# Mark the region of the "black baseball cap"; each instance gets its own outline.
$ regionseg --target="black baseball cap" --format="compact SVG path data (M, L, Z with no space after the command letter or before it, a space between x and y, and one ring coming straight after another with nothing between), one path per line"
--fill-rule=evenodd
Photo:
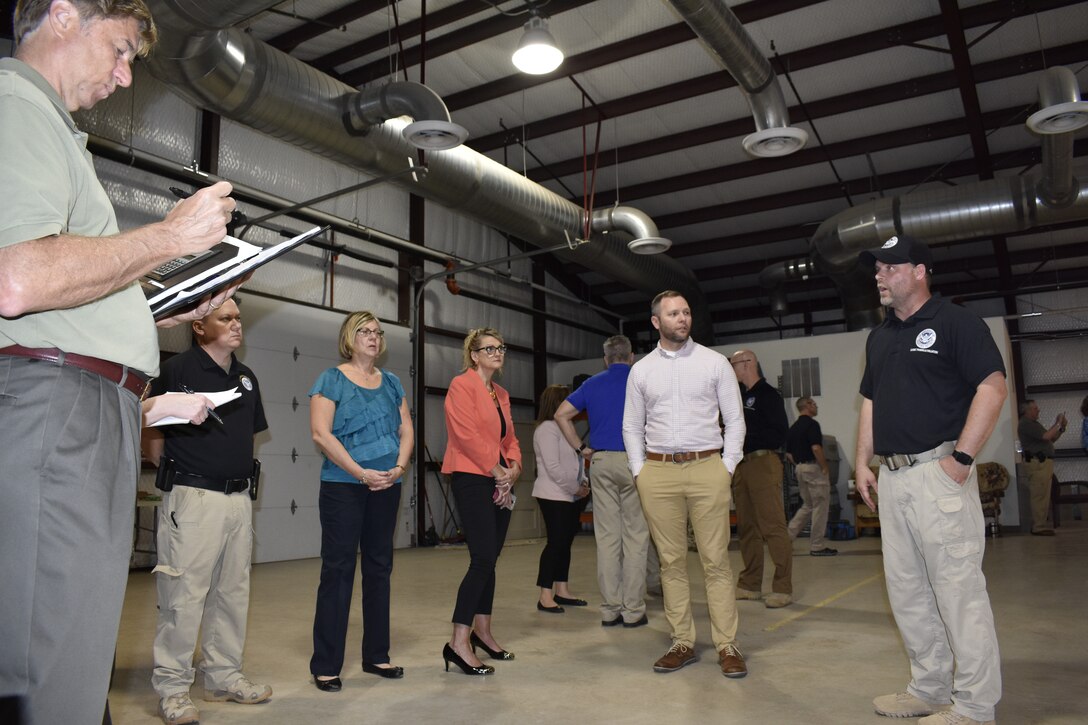
M900 264L905 263L916 264L924 264L931 273L933 265L933 258L930 248L924 243L903 233L889 237L880 248L862 251L859 255L860 260L865 264L870 266L877 261L887 264Z

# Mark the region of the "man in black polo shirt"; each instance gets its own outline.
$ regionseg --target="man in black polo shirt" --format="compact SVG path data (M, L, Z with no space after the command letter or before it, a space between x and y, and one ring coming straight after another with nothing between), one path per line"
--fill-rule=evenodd
M792 545L787 529L782 495L783 467L779 452L785 440L788 424L782 397L764 378L755 354L749 350L740 350L731 355L730 360L741 388L746 430L743 459L737 466L733 479L739 541L744 567L737 582L736 597L740 600L763 600L767 608L778 608L792 603ZM765 542L775 568L771 593L762 598Z
M838 550L826 546L826 533L830 496L829 466L823 450L823 440L821 426L814 420L819 410L816 402L809 396L798 398L796 405L799 414L798 418L788 431L786 439L787 456L795 466L795 473L803 503L789 523L788 529L791 540L797 538L804 526L811 518L810 539L810 556L837 556Z
M885 321L871 331L867 343L855 468L858 492L870 507L877 482L869 466L875 453L880 457L879 508L884 565L889 601L910 660L912 678L905 691L875 698L876 712L891 717L922 717L920 725L992 723L1001 691L1000 660L992 613L981 568L984 546L984 522L973 460L990 436L1007 395L1004 365L988 328L975 314L929 292L932 256L925 244L904 235L890 237L882 248L862 253L862 263L873 265L881 304L889 308Z
M205 700L251 704L267 700L273 692L269 686L251 683L241 672L248 609L252 538L251 481L254 471L254 435L267 428L257 381L252 371L233 355L242 343L241 315L234 300L228 300L203 319L192 323L197 345L165 361L152 393L200 391L215 392L236 388L242 397L216 407L222 423L211 416L200 426L169 426L157 429L147 444L150 459L158 463L161 454L175 462L173 489L165 493L159 511L157 580L159 615L154 647L153 686L160 698L159 713L166 724L196 723L200 717L188 694L195 677L193 656L203 615L202 651Z

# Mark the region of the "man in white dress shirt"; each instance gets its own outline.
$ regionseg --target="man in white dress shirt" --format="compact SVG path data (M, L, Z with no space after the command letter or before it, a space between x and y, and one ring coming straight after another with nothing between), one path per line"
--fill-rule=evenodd
M655 672L672 672L698 661L687 571L687 524L689 512L705 576L712 635L722 674L735 679L747 675L746 664L735 642L738 621L733 576L727 556L732 473L742 457L745 428L737 380L727 358L689 339L692 317L688 302L676 291L661 292L653 301L651 322L660 333L659 346L633 366L628 379L622 428L625 447L651 534L659 554L666 618L671 629L672 647L654 663Z

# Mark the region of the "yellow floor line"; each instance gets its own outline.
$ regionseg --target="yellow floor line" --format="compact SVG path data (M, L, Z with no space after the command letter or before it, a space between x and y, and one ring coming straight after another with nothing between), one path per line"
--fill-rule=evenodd
M884 573L877 573L811 606L803 611L799 612L765 628L763 631L768 632L774 631L807 615L812 612L824 607L852 592L866 585L878 580L883 579Z

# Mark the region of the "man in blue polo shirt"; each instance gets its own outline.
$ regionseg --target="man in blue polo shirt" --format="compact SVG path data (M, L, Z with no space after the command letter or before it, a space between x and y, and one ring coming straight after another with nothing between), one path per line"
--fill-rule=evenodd
M646 587L646 566L649 535L639 496L629 469L622 434L622 424L627 380L634 358L630 341L625 335L616 335L606 340L603 346L606 369L587 380L562 403L554 418L568 443L591 461L591 479L593 494L594 531L597 544L598 579L603 601L601 607L603 626L637 627L647 623L645 599ZM583 410L587 410L590 421L590 445L584 444L575 431L572 420Z

